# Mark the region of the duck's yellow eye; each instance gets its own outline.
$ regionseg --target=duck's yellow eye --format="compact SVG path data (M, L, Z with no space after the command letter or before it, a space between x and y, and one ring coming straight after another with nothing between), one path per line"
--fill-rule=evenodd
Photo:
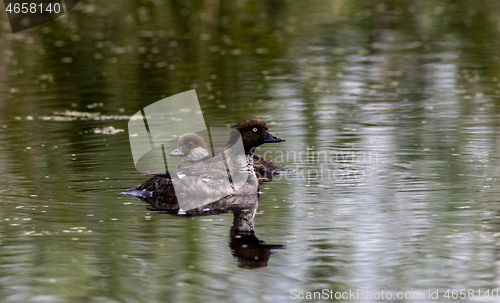
M259 130L256 128L257 127L253 128L253 132L255 133Z

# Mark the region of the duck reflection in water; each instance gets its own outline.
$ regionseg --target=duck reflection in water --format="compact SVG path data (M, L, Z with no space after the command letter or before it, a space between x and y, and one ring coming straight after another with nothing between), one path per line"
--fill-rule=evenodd
M239 267L251 269L266 267L271 256L279 249L285 249L286 245L280 245L266 244L255 236L254 229L254 220L258 205L258 197L255 202L249 205L236 204L232 206L233 218L233 223L230 232L230 239L229 243L233 256L237 257Z
M182 211L177 203L173 203L161 196L141 197L139 199L150 205L150 210L156 211L160 208L159 212L179 216L184 216L188 217L201 216L218 215L233 212L233 223L230 230L229 237L229 246L233 255L237 258L239 267L249 269L253 269L266 267L271 256L280 249L286 249L286 245L280 245L266 244L255 236L254 225L255 215L257 211L259 203L259 197L257 193L252 195L240 196L231 196L224 198L212 203L188 210Z

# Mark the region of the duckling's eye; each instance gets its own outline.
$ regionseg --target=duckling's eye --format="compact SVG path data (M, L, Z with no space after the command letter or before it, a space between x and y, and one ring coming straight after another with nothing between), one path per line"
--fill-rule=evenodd
M255 133L259 130L256 128L257 127L253 128L253 132Z
M191 146L193 145L193 142L191 142L187 143Z

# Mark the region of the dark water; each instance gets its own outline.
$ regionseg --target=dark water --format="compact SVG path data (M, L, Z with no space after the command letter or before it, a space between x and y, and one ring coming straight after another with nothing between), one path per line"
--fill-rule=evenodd
M468 290L467 302L497 302L491 295L500 285L499 214L500 132L500 3L496 1L392 1L388 0L368 1L84 1L64 17L13 35L5 12L0 12L0 264L0 302L291 302L291 291L348 291L393 292L388 302L445 302L446 290ZM228 244L233 214L186 218L148 211L144 202L118 193L148 179L134 169L127 133L128 118L140 109L163 98L195 87L208 126L228 126L250 116L265 119L272 131L287 142L259 147L258 152L296 170L261 186L260 202L255 219L255 235L266 243L287 245L270 258L267 267L251 270L240 267ZM397 292L416 295L414 299L395 299ZM365 296L337 301L376 301ZM439 299L429 300L429 289L438 290ZM102 134L103 127L114 127L112 134Z

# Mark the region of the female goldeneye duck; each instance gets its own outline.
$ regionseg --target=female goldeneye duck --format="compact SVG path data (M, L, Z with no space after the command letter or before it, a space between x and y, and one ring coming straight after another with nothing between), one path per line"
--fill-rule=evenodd
M176 199L176 195L172 181L172 176L177 179L176 183L183 187L183 195L195 194L200 193L206 196L211 196L212 192L224 192L228 190L227 188L219 188L216 186L221 186L218 178L213 178L210 176L219 176L227 174L225 169L217 169L202 166L200 167L189 167L183 170L182 175L175 172L167 172L163 174L156 175L141 185L131 189L125 190L123 194L146 197L148 196L161 195L168 196L173 203ZM253 154L254 150L259 146L265 143L282 142L285 140L271 133L264 121L256 118L242 120L235 126L235 130L231 132L227 147L231 147L241 138L245 154L243 161L240 166L244 168L245 172L248 176L245 184L232 193L232 195L238 195L253 194L258 191L258 181L254 171ZM230 159L230 162L237 162L241 159ZM175 153L184 153L184 150Z
M209 153L207 147L207 145L202 137L197 134L193 133L190 133L180 136L178 142L178 147L169 153L170 156L181 156L181 162L175 167L178 169L186 168L195 164L209 157Z

